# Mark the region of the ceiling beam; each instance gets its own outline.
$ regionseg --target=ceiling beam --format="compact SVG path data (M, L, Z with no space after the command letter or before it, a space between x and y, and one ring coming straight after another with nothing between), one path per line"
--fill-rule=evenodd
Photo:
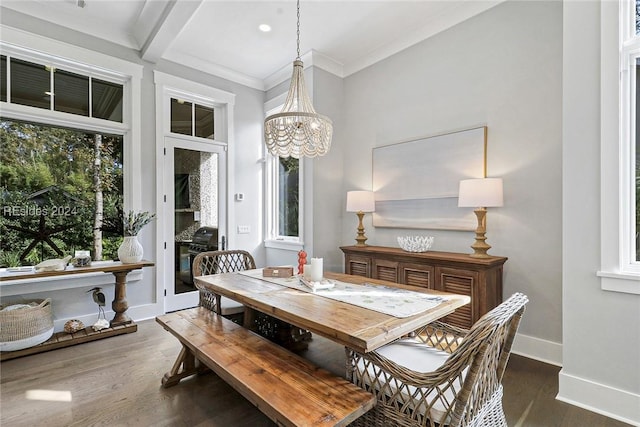
M203 2L205 0L194 0L186 1L172 0L166 3L151 1L147 1L143 10L135 25L136 31L135 35L141 47L140 54L143 60L155 63L160 60L173 41L192 17Z

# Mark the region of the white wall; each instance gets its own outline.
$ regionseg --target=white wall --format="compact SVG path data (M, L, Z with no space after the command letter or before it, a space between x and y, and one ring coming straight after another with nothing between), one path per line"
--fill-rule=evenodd
M508 257L504 272L504 296L520 291L528 295L530 302L520 330L522 336L536 337L525 341L520 350L541 359L560 364L561 321L561 124L562 8L560 2L507 2L372 66L345 79L344 152L345 161L343 191L335 196L344 199L347 190L371 188L372 148L414 138L481 125L488 126L488 175L504 178L505 207L488 210L488 243L493 246L489 253ZM396 235L425 234L436 236L433 250L469 252L474 239L474 232L372 228L370 215L365 215L365 226L369 244L397 246ZM345 214L342 224L342 244L354 244L357 222L355 214Z
M350 143L345 137L344 131L345 125L343 117L344 94L343 80L321 69L315 68L313 74L313 99L315 111L328 116L332 119L334 132L331 148L328 154L313 160L313 242L312 253L314 257L322 257L324 269L330 271L343 272L343 254L337 250L342 241L341 222L345 209L344 197L341 192L344 170L350 167L350 162L343 152Z
M559 399L606 414L636 425L640 425L640 295L603 291L596 273L600 268L600 205L602 196L600 192L601 94L600 68L601 58L600 31L601 7L610 8L616 6L614 2L565 2L563 8L564 46L563 95L563 330L563 366L560 376ZM611 143L616 144L617 135L602 135L606 142L612 136ZM612 14L613 19L617 19L617 13Z

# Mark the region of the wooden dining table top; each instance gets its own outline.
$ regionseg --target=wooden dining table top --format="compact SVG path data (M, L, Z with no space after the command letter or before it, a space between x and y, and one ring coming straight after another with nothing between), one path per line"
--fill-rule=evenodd
M234 300L248 307L327 338L361 353L370 352L448 314L470 302L470 296L449 293L358 276L327 272L324 277L347 283L381 285L395 287L437 296L445 296L445 301L430 309L408 317L398 317L310 293L239 273L227 273L194 277L194 281L211 292Z

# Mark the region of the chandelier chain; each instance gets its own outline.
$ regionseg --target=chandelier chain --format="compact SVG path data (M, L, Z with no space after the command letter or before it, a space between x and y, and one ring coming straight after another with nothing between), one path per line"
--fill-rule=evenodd
M300 0L297 0L297 59L300 59Z

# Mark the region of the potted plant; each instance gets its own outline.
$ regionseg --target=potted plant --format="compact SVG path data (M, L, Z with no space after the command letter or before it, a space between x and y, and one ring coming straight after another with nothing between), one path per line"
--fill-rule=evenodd
M122 263L132 263L141 262L143 255L143 246L138 242L137 236L144 226L151 222L157 216L146 211L140 212L135 212L131 210L123 214L123 227L124 239L117 252L119 258Z

